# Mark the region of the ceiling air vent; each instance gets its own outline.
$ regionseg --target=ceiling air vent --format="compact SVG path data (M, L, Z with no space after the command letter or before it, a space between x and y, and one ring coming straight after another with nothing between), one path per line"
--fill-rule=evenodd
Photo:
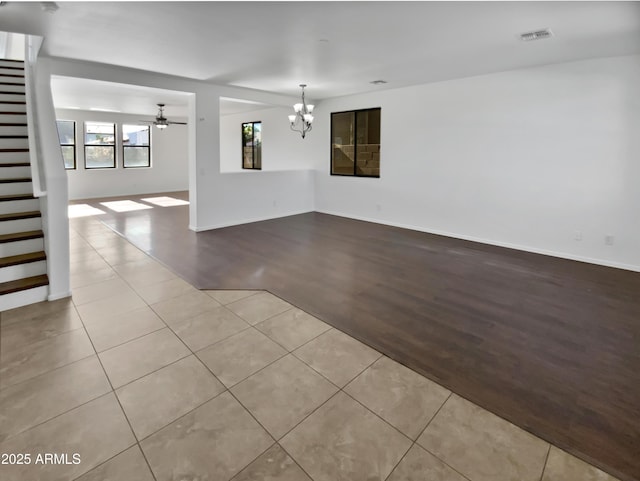
M543 29L541 30L533 31L520 34L520 39L523 41L528 41L539 40L549 38L553 36L553 35L550 29Z

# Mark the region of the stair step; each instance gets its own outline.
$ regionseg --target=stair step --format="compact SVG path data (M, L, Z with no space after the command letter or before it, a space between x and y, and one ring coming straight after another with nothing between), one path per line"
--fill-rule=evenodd
M35 262L46 260L46 255L44 251L37 252L29 253L18 255L2 258L0 258L0 268Z
M4 71L4 67L0 67L0 78L15 78L22 79L25 77L24 73L18 73L18 71L15 71L15 73L10 73L6 71ZM10 72L14 72L13 70Z
M26 212L20 212L4 214L0 214L0 222L7 221L19 220L24 219L41 217L41 211L28 211Z
M27 148L21 147L19 148L0 148L0 153L7 152L29 152L29 149Z
M44 237L36 237L36 238L0 243L0 258L6 257L44 250Z
M29 305L40 302L46 302L48 298L49 290L48 286L46 285L35 288L4 295L0 297L0 311L5 311Z
M0 184L7 183L17 183L32 182L32 178L28 177L21 177L17 178L0 178Z
M40 200L37 198L28 198L30 199L23 200L0 202L0 215L10 214L14 213L34 211L40 209Z
M4 65L0 64L0 69L17 70L24 71L24 65Z
M28 130L26 125L14 126L6 126L0 125L0 136L3 138L9 138L13 137L18 138L28 138Z
M30 180L23 182L11 182L0 184L0 189L3 195L3 196L26 195L33 195L33 185Z
M46 274L42 274L37 276L20 279L3 283L0 284L0 295L4 295L12 293L26 290L38 287L45 286L49 284L48 276Z
M34 198L35 197L31 194L14 194L10 195L6 195L0 196L0 202L6 202L22 200L29 200Z
M5 153L7 150L5 149L29 149L29 141L27 136L16 137L14 136L4 136L0 135L0 145Z
M26 113L26 103L19 101L6 101L0 100L0 109L5 112L15 113L18 114L22 114Z
M22 232L7 234L0 235L0 244L12 242L16 242L33 239L44 238L43 230L36 230L34 231Z
M29 162L30 159L28 149L27 151L23 150L8 152L4 152L0 151L0 165L8 164L21 163Z
M0 125L5 125L9 124L16 125L16 124L23 125L27 125L27 118L25 112L14 112L0 111Z
M41 217L29 217L27 218L22 218L11 220L5 220L0 222L0 236L15 233L34 232L42 229L43 226ZM0 215L0 216L4 216L5 214Z
M24 102L27 95L23 92L13 92L9 90L4 90L0 89L0 101L5 102L14 102L12 101L20 102Z
M11 163L4 163L0 164L0 167L30 167L30 163L28 162L13 162Z
M31 178L23 177L7 177L0 180L0 190L2 193L3 197L10 196L24 195L31 196L33 195L33 184ZM19 199L11 199L15 201ZM18 200L24 200L23 198Z
M16 264L0 267L0 283L2 283L40 275L47 274L47 263L46 259L36 259L32 261L26 261ZM0 258L0 260L9 259L9 257ZM27 253L25 254L20 254L20 256L30 254L32 253Z
M0 82L0 91L1 91L6 94L11 93L21 94L25 95L25 85L20 83L4 83Z
M25 166L13 167L3 167L7 164L0 164L0 178L5 179L22 178L26 178L31 177L31 169L29 165Z

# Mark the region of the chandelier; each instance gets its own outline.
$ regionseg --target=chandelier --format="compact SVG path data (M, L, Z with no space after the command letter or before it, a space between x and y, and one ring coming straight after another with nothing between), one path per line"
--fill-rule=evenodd
M295 114L288 116L291 130L300 133L304 140L306 133L312 130L313 115L312 114L315 105L306 105L304 90L307 84L300 84L302 91L302 103L296 103L293 107Z

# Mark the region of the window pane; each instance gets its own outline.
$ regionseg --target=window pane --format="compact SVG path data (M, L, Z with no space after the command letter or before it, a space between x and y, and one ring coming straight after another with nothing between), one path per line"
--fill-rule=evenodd
M115 168L115 161L114 152L115 150L113 146L85 146L85 168L89 169L94 168Z
M150 126L128 125L122 125L123 135L123 145L128 146L149 146L150 130Z
M243 169L253 169L253 148L252 144L253 134L253 123L242 123L242 129L243 161Z
M61 146L65 169L75 169L75 146Z
M124 146L124 160L123 164L125 168L132 167L150 167L149 147L136 147Z
M96 145L114 145L115 139L115 124L110 123L86 122L85 125L85 144Z
M342 113L332 113L331 129L332 145L332 174L341 174L354 175L354 134L353 129L355 116L353 112L344 112Z
M57 120L57 127L59 139L60 144L75 145L75 121L67 121Z
M379 176L380 156L380 109L372 109L356 112L356 123L357 129L356 136L357 142L356 163L356 174L366 176Z
M261 122L249 122L242 124L242 147L243 151L242 156L242 167L245 169L261 169L261 146L262 142L261 135Z
M254 125L254 136L253 140L254 154L254 169L261 169L261 146L262 142L261 137L261 122L255 122Z

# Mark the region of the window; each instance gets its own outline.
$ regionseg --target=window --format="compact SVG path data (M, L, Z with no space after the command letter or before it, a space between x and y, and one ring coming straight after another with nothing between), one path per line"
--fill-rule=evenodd
M115 124L111 123L97 122L85 122L85 139L84 143L85 155L85 169L104 168L115 168Z
M59 140L63 157L65 169L71 170L76 169L76 158L75 121L58 120L56 121Z
M129 168L150 167L150 126L130 125L123 124L122 129L123 161L123 168Z
M337 175L371 177L380 177L380 142L381 108L370 109L333 113L331 115L331 140L332 144L331 167L331 175Z
M261 122L249 122L242 124L242 142L243 154L242 169L254 169L261 170Z

